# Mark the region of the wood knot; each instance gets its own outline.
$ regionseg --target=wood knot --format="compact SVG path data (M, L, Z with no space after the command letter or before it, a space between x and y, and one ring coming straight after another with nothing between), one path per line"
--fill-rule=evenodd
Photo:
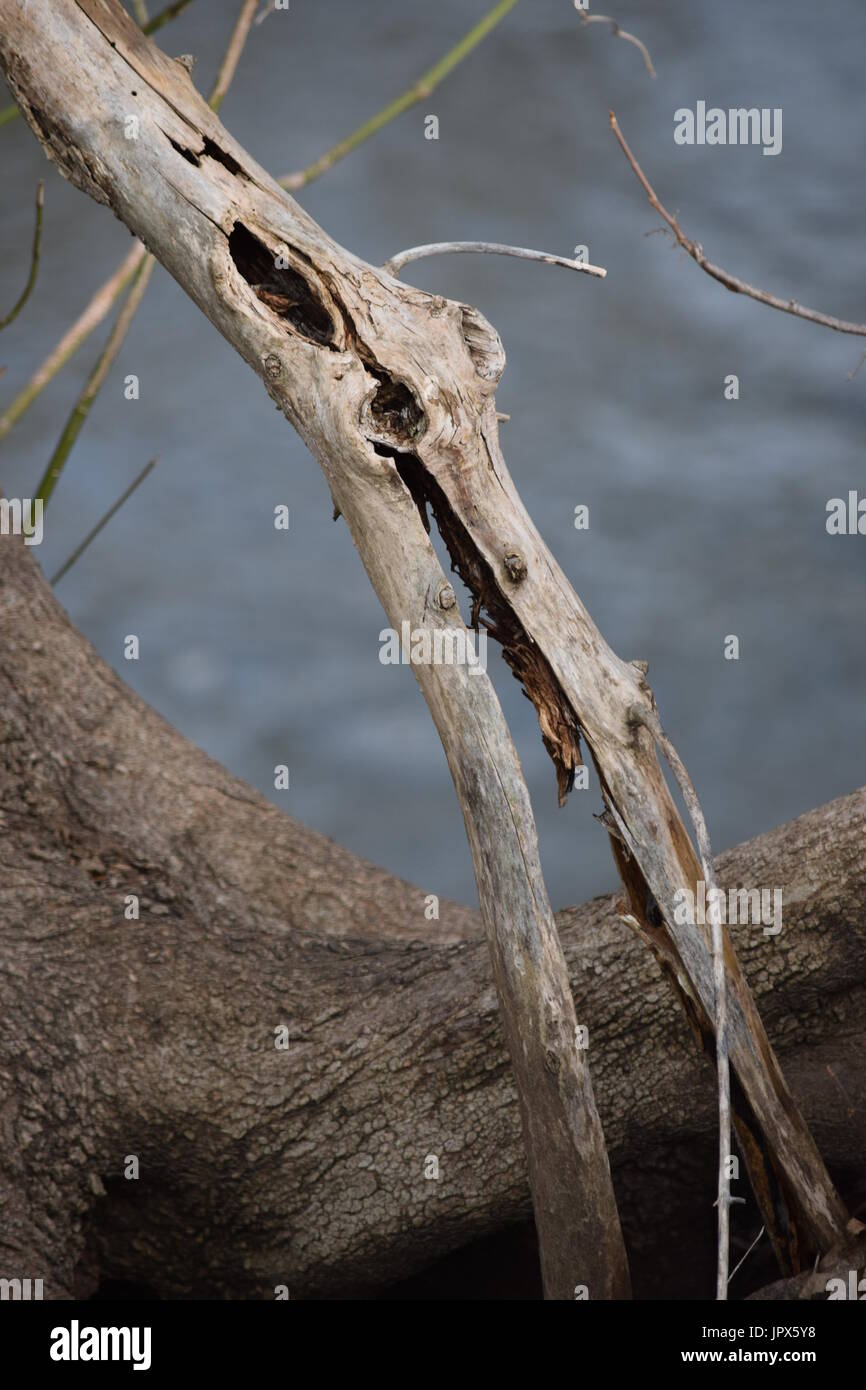
M504 556L504 565L507 573L512 582L517 583L521 582L526 578L527 572L527 564L524 558L519 552L511 551Z
M437 600L440 607L446 610L454 608L457 601L455 592L453 588L450 584L444 583L440 589L437 596Z

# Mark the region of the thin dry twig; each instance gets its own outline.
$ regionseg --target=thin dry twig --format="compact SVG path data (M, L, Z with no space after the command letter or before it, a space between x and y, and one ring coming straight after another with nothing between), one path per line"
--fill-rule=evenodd
M734 293L741 293L772 308L810 321L842 333L866 337L866 324L847 321L805 307L792 300L783 300L742 280L707 259L700 244L686 236L675 217L664 207L642 170L621 131L614 113L610 111L609 116L611 128L631 168L644 190L650 203L667 224L677 243L704 271Z
M143 482L157 464L158 458L150 460L131 483L74 550L50 581L52 587L57 585L119 510Z
M726 1301L729 1279L729 1211L731 1199L728 1169L731 1145L730 1069L727 1030L727 998L723 933L712 850L705 818L695 788L676 749L664 730L656 713L635 705L634 718L646 726L661 749L679 787L694 827L706 886L712 950L715 1003L715 1023L718 1100L719 1148L717 1211L718 1221L717 1278L717 1300Z
M748 1257L758 1244L765 1231L765 1227L762 1225L755 1239L744 1254L732 1272L729 1277L728 1283L731 1282Z
M255 16L258 0L243 0L240 13L229 42L213 89L210 95L208 104L217 113L231 83Z
M582 6L579 0L574 0L574 6L580 19L584 24L597 23L604 23L611 27L613 36L620 38L634 45L641 53L647 72L651 78L656 78L656 73L649 52L645 44L635 36L621 28L616 20L608 16L589 14Z
M450 241L423 245L400 252L384 263L382 269L397 277L404 265L435 255L461 253L486 253L510 256L558 266L604 279L608 273L605 268L531 249L484 241Z
M37 186L35 227L32 247L30 271L26 285L20 297L8 315L0 320L0 331L8 326L17 316L28 300L34 287L38 273L43 221L43 203L44 183L40 180Z

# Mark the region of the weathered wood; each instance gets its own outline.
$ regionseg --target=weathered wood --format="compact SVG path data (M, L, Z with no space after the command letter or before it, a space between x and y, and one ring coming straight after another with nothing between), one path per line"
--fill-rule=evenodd
M197 95L183 69L153 48L109 0L66 0L46 16L1 0L3 59L11 86L50 154L78 185L113 209L152 250L253 368L319 460L394 627L405 617L448 625L457 621L435 607L441 573L418 517L430 505L453 557L532 700L564 794L580 757L581 735L593 756L617 836L611 842L629 898L626 912L671 974L705 1042L712 1038L713 993L711 953L707 932L675 923L676 892L695 891L701 869L661 775L651 737L634 713L652 711L652 696L640 670L610 652L518 500L499 448L494 393L505 359L496 333L475 310L405 286L335 245L230 137ZM588 1085L566 1042L570 1027L546 900L539 888L531 816L506 730L492 693L447 667L415 670L444 742L467 821L499 986L512 989L515 1014L523 1013L535 1066L553 1044L561 1079L554 1088L562 1129L579 1160L598 1170L596 1137L583 1148L575 1126L574 1097L588 1104ZM787 1209L776 1235L779 1252L793 1267L813 1249L827 1249L843 1232L847 1215L784 1081L729 942L726 963L738 1124L758 1192L769 1213L778 1198ZM519 999L519 962L530 960L556 995L555 1017L545 1020ZM280 315L256 294L263 265L286 254L287 315ZM484 816L475 815L497 760L503 783L487 803L506 840L484 841ZM123 140L123 120L135 112L142 120L139 140ZM529 1127L530 1163L546 1161ZM475 753L463 732L480 717ZM502 915L519 880L515 919ZM541 1201L541 1230L553 1189ZM556 1288L564 1292L568 1276L560 1269ZM490 729L484 758L476 749Z
M57 162L86 190L109 202L263 376L270 391L317 455L391 624L466 634L458 609L438 601L447 583L412 494L401 478L399 460L423 410L381 343L388 326L377 322L382 302L371 272L327 242L308 219L228 140L179 67L151 48L119 6L98 0L62 5L50 24L17 10L5 55L8 74ZM604 1143L562 954L540 867L534 818L517 756L489 677L464 665L425 663L413 667L442 739L466 824L505 1028L518 1087L546 1292L552 1298L571 1298L576 1285L586 1285L593 1298L627 1297L628 1269ZM435 301L404 290L407 330L417 333ZM472 392L476 372L460 329L457 380ZM463 310L442 303L441 346L451 341ZM127 138L130 114L140 122L134 139ZM289 268L275 269L275 259L284 249ZM476 334L496 338L478 318ZM196 113L205 116L199 130L187 123ZM426 398L437 392L434 379L424 385ZM94 23L105 40L94 44Z

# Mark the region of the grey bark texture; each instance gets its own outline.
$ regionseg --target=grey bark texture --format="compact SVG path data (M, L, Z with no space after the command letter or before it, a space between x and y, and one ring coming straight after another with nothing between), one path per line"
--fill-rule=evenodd
M0 539L0 936L0 1263L5 1274L45 1278L46 1298L91 1293L101 1276L143 1281L165 1297L269 1298L281 1282L298 1298L371 1291L530 1213L530 1198L518 1109L480 917L442 900L440 921L426 921L424 893L361 861L288 817L185 740L121 682L70 623L23 543ZM683 1274L702 1258L712 1292L715 1092L712 1067L696 1054L688 1027L657 964L604 898L558 915L557 924L580 1009L638 1294L693 1292ZM859 791L718 858L720 884L774 883L785 889L785 926L778 938L735 927L736 944L772 1039L823 1153L852 1204L865 1201L866 1093L866 791ZM141 897L141 921L124 919L125 896ZM440 1181L423 1179L427 1154L440 1157ZM290 1051L275 1051L273 1029L286 1023ZM121 1176L129 1154L141 1159L137 1183ZM750 1201L744 1228L753 1237L761 1220Z
M86 192L112 209L163 263L252 367L318 459L390 620L462 633L460 615L438 602L444 576L425 530L430 507L460 572L532 699L564 795L586 742L596 764L615 834L612 843L629 902L620 909L655 952L706 1046L713 1033L712 962L708 935L675 923L674 894L697 884L701 869L666 787L644 721L654 702L642 674L608 649L525 513L498 448L494 390L505 361L497 335L475 310L407 287L333 243L233 140L195 91L185 70L149 44L113 0L64 0L49 11L1 0L0 54L9 83L52 159ZM408 981L382 1000L394 963L358 967L352 1003L367 992L372 1031L341 1032L337 965L366 937L323 929L323 902L345 895L331 848L317 885L327 890L297 937L283 923L293 878L275 872L270 894L251 904L225 876L232 849L226 816L213 826L193 783L176 784L173 817L133 749L119 758L113 730L103 753L136 809L115 861L96 852L115 928L130 873L151 884L155 917L197 916L205 903L215 939L232 940L238 986L251 985L246 968L254 946L266 1007L303 1016L294 1057L296 1090L269 1092L266 1079L286 1055L263 1056L263 1014L248 1015L233 991L212 989L213 1027L205 1030L212 1061L178 1052L176 1035L155 1029L167 1063L161 1089L176 1128L147 1128L154 1092L125 1088L128 1112L107 1077L134 1064L123 1052L141 1036L124 1030L152 982L145 963L170 971L171 1003L161 980L160 1004L194 1016L192 982L204 965L185 932L169 946L159 929L113 999L115 1017L96 1016L66 995L61 1012L79 1025L54 1060L54 1084L80 1060L80 1076L68 1089L78 1122L112 1090L101 1136L135 1154L132 1111L142 1137L181 1144L181 1162L161 1177L170 1216L173 1183L204 1192L199 1135L182 1121L192 1088L198 1089L213 1127L227 1103L231 1152L214 1136L224 1174L240 1197L250 1171L276 1156L296 1180L308 1161L340 1170L343 1094L352 1076L369 1089L369 1147L353 1151L350 1207L322 1205L307 1185L305 1217L285 1226L276 1250L260 1237L240 1247L251 1270L279 1255L308 1293L356 1278L391 1277L388 1261L355 1259L351 1210L363 1221L382 1194L382 1113L373 1059L383 1036L421 1044L401 1008ZM575 1011L540 871L533 818L514 750L491 685L460 666L414 668L442 740L463 810L518 1092L547 1293L558 1298L585 1282L595 1298L624 1295L628 1278L604 1145L585 1058L574 1045ZM726 954L739 1139L777 1253L792 1266L839 1240L848 1215L778 1067L730 942ZM99 766L58 747L54 755L85 799L69 818L87 823L87 792ZM441 1185L426 1184L400 1208L402 1222L422 1228L431 1201L441 1224ZM412 1138L389 1131L398 1166L437 1152L423 1124ZM90 1215L94 1247L113 1238L91 1209L68 1203L50 1207L61 1226ZM225 1087L245 1075L258 1117L237 1115ZM323 1047L329 1038L327 1073L300 1074L299 1052ZM219 1286L239 1257L218 1242L209 1274ZM227 801L249 807L252 821L277 815L236 784ZM200 836L221 842L205 862L180 852ZM126 817L113 812L89 824L112 841ZM150 853L143 827L161 811L162 851ZM230 1057L221 1040L229 1017L241 1028L240 1052ZM32 969L49 975L50 945L33 941ZM92 1191L106 1186L82 1139L81 1154ZM88 932L79 918L59 935L78 951ZM227 1218L224 1183L209 1190L216 1223ZM50 746L31 734L31 782ZM294 870L311 898L317 855ZM283 924L268 973L266 922ZM83 644L74 667L77 685L95 665ZM310 1107L321 1109L325 1129L312 1149ZM260 1105L274 1108L275 1134L260 1134ZM178 843L168 828L179 814L189 838ZM31 706L33 729L49 735L44 713ZM61 948L58 985L64 992L71 978ZM304 962L325 967L301 989ZM460 952L466 946L439 936L435 950ZM97 745L106 733L105 712L89 731ZM27 1227L21 1185L11 1210ZM200 1210L189 1239L206 1245ZM126 1245L145 1238L137 1212ZM322 1242L320 1232L339 1228L353 1235ZM140 121L137 139L124 135L131 114ZM303 1113L302 1134L290 1137L294 1112ZM253 1215L240 1200L236 1227ZM410 958L428 947L404 940Z

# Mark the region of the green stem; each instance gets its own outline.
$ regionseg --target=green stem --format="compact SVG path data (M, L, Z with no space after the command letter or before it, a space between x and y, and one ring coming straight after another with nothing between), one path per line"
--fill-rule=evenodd
M91 333L101 322L132 279L146 254L145 248L137 243L109 280L102 286L76 321L64 335L27 384L18 394L0 420L0 441L7 434L54 377L71 358Z
M278 182L287 190L297 190L307 185L409 108L428 96L474 49L516 4L518 0L502 0L451 49L444 57L398 98L371 118L305 170L284 176Z
M169 4L161 11L142 26L142 32L149 36L153 34L166 24L170 22L190 4L193 0L174 0L174 3Z
M63 468L92 405L122 345L145 291L155 263L153 257L148 254L138 268L131 288L103 351L89 379L70 414L50 461L37 488L35 496L42 500L43 507L47 506Z

